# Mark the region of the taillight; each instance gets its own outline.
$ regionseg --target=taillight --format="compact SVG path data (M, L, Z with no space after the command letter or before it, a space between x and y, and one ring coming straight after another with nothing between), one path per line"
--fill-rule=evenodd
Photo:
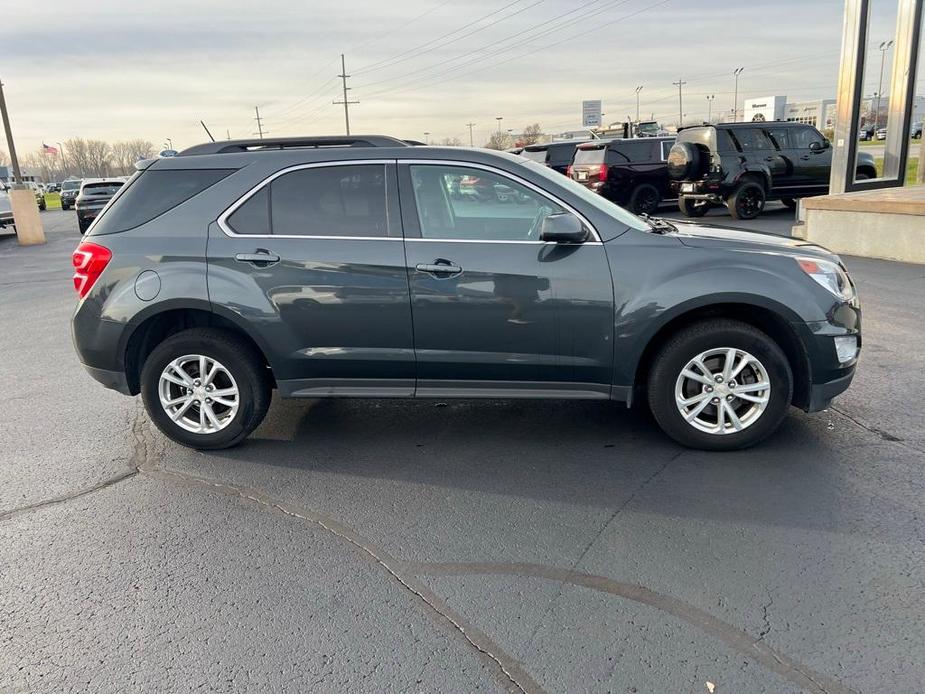
M567 177L571 178L572 176L572 165L568 165L567 168L566 173Z
M74 286L80 298L84 298L89 292L107 265L112 256L111 251L107 248L94 243L82 242L72 254L72 263L75 269L73 277Z
M598 175L601 182L606 181L608 173L608 165L602 163L600 166Z

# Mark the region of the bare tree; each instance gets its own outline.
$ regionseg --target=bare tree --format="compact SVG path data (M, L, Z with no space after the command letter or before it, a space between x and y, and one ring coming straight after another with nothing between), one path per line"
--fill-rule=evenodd
M441 144L444 146L461 146L462 144L461 140L456 137L447 137L442 140Z
M90 171L95 173L99 177L104 177L109 175L110 166L111 148L107 142L100 140L92 140L87 140L87 147L88 163Z
M128 148L130 154L132 167L137 160L153 158L156 153L155 146L150 141L135 138L124 143Z
M489 149L502 150L510 148L512 140L509 134L505 132L494 132L484 146Z
M133 157L130 142L120 141L111 144L111 159L113 167L118 175L129 175L133 169L136 159Z
M82 138L71 138L64 142L64 146L66 153L66 157L69 172L80 177L88 175L91 171L87 145L87 141Z
M519 139L519 143L525 146L545 141L546 138L539 123L534 123L525 127L521 136Z

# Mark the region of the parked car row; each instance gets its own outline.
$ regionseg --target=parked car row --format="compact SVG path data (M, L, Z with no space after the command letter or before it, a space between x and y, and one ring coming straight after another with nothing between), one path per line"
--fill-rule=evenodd
M582 184L605 198L639 214L655 214L662 203L676 201L685 216L701 217L713 206L725 205L736 219L751 219L761 214L767 200L778 200L793 208L798 198L827 194L832 164L832 146L823 134L809 124L781 122L738 123L698 126L682 129L676 137L625 138L567 141L526 146L518 151L519 155L546 165ZM877 177L874 156L861 151L857 156L856 179Z

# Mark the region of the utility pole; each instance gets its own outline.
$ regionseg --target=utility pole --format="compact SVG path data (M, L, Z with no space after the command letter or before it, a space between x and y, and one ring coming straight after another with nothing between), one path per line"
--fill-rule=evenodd
M268 134L268 131L264 131L262 124L262 119L259 113L259 107L255 106L255 120L257 124L258 133L253 133L258 135L260 139L263 139L264 134Z
M707 124L711 123L712 107L712 103L715 98L715 95L707 95L706 98L708 102L708 115Z
M341 54L342 72L337 76L342 79L343 97L343 101L334 101L333 104L341 104L344 106L346 134L350 136L349 109L349 104L359 104L358 100L349 101L347 95L347 91L352 88L347 87L347 78L351 76L346 73L344 54Z
M24 186L21 172L16 152L4 95L2 81L0 81L0 119L2 119L12 164L14 176L14 185L9 194L11 210L18 243L22 245L45 244L44 232L33 192Z
M502 136L501 121L502 123L503 117L498 116L500 117L496 117L496 119L498 123L498 133L499 137Z
M636 122L639 123L640 119L640 93L644 86L640 85L635 88L636 100Z
M671 83L679 88L679 122L678 126L679 128L683 126L683 104L682 87L688 83L679 78L678 82Z
M881 42L879 49L881 52L881 64L879 82L875 114L875 130L879 128L879 123L880 107L882 95L882 88L885 59L886 52L893 46L894 42L895 41L891 40L886 42Z
M425 138L425 145L429 145L430 144L429 139L430 134L432 134L428 131L426 131L424 132Z
M466 124L469 129L470 141L470 147L474 147L473 132L473 128L476 124L472 122L470 122Z
M738 122L738 101L737 97L738 91L738 83L740 75L744 69L744 67L740 67L734 70L735 85L734 96L733 122Z
M0 117L2 117L6 138L12 165L15 184L22 184L22 176L16 152L3 91L3 84L0 80Z

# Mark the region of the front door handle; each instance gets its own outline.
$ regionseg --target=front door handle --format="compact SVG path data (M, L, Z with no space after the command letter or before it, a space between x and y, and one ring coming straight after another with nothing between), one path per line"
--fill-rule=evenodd
M419 272L442 276L451 275L457 275L462 272L462 268L449 261L441 259L437 259L434 263L423 263L415 265L415 269Z
M280 261L280 257L264 249L257 249L256 253L239 253L235 255L236 262L243 262L255 264L259 267L264 267L270 264L276 263Z

